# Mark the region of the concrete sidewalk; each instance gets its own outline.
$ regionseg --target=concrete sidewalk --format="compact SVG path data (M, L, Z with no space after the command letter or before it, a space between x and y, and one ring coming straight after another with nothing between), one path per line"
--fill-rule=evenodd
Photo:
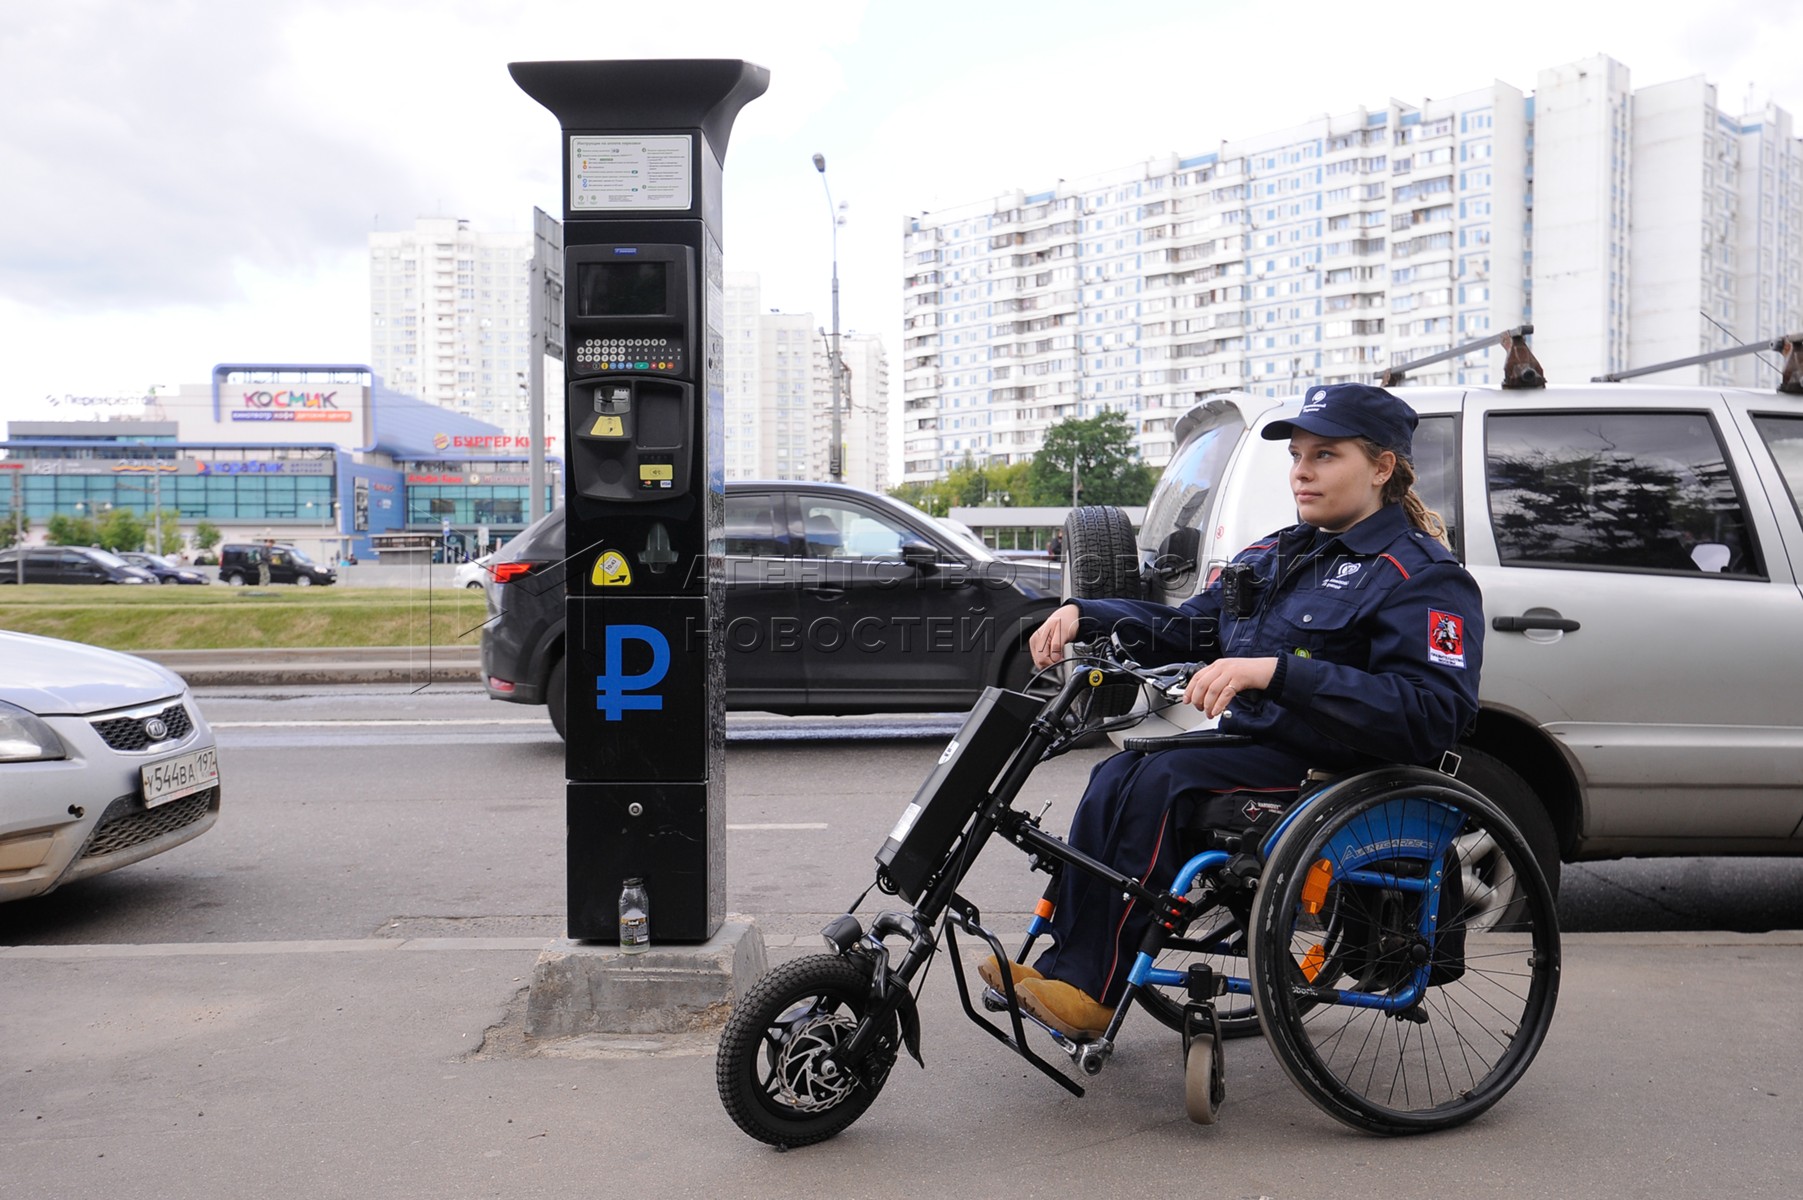
M945 963L929 975L922 998L926 1071L904 1058L870 1113L837 1140L783 1155L748 1139L728 1121L713 1091L713 1030L654 1037L588 1037L533 1044L523 1036L524 992L543 942L529 939L368 939L321 942L0 948L0 1080L5 1081L0 1147L9 1197L147 1197L582 1197L1141 1196L1177 1190L1224 1197L1646 1197L1794 1195L1803 1166L1803 934L1760 935L1591 934L1567 937L1561 1004L1548 1042L1524 1080L1496 1109L1460 1131L1393 1141L1353 1134L1309 1106L1256 1039L1228 1044L1228 1098L1219 1126L1202 1129L1184 1118L1176 1039L1143 1019L1129 1025L1120 1050L1083 1100L1067 1096L964 1019ZM815 951L815 938L769 939L773 961Z

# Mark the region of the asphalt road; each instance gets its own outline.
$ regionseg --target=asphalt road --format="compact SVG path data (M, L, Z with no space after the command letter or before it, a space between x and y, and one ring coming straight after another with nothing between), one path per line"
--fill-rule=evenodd
M198 696L219 737L226 804L219 826L187 846L124 870L0 910L5 942L16 944L142 943L427 936L560 936L563 929L563 748L539 708L499 704L468 685L203 689ZM770 936L808 938L870 883L874 851L933 764L958 718L786 718L734 713L729 720L726 788L728 911L752 915ZM1686 858L1567 864L1559 912L1565 932L1803 929L1803 859ZM1043 880L1026 872L1021 858L1000 845L987 853L967 894L996 913L1025 912ZM1088 748L1041 768L1027 796L1052 829L1063 829L1088 771L1108 751Z
M7 1196L307 1200L324 1197L733 1196L831 1200L898 1195L1139 1196L1174 1190L1311 1200L1328 1192L1396 1200L1794 1196L1803 1160L1795 1135L1802 1122L1803 937L1674 931L1798 925L1803 862L1759 860L1592 864L1566 870L1564 968L1559 1011L1544 1049L1519 1086L1480 1121L1438 1136L1389 1140L1352 1134L1310 1107L1257 1038L1231 1044L1223 1123L1204 1129L1185 1121L1173 1038L1136 1028L1082 1100L1065 1095L964 1020L943 970L932 972L921 997L927 1069L900 1064L870 1115L831 1143L778 1155L734 1130L715 1097L711 1034L524 1042L523 994L540 950L562 931L563 750L538 711L491 703L466 686L204 693L200 700L219 729L226 810L217 828L177 851L39 899L0 906L0 1152ZM946 722L803 721L734 716L727 757L728 907L754 916L776 959L817 949L817 929L869 882L873 850L942 748ZM1002 929L1038 892L1016 855L995 846L967 890ZM1042 770L1033 787L1051 828L1063 825L1097 751L1080 751Z

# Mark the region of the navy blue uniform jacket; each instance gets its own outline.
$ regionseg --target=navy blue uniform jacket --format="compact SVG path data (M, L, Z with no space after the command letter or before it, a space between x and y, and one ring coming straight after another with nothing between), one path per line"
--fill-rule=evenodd
M1434 538L1411 527L1401 506L1392 504L1314 549L1317 531L1306 523L1284 529L1239 553L1259 581L1256 608L1246 617L1223 612L1219 580L1179 607L1134 600L1080 600L1079 638L1088 641L1115 631L1136 659L1151 664L1230 657L1278 657L1279 665L1269 688L1236 696L1219 723L1221 731L1252 735L1263 745L1284 749L1321 768L1341 768L1375 760L1433 765L1475 718L1484 626L1480 590L1452 553Z

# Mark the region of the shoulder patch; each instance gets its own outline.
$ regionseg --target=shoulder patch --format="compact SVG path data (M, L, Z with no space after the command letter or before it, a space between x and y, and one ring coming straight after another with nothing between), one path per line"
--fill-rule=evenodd
M1466 664L1463 642L1464 620L1460 615L1429 608L1428 653L1429 660L1438 665L1464 669Z

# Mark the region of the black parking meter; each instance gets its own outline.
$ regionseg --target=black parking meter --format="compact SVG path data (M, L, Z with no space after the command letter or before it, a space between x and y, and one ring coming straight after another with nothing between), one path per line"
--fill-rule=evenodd
M645 881L653 941L705 941L724 922L724 649L722 629L723 417L721 206L723 160L735 115L769 85L766 69L734 59L510 63L513 80L560 119L565 206L566 612L567 933L574 940L612 940L618 935L618 902L627 877Z

